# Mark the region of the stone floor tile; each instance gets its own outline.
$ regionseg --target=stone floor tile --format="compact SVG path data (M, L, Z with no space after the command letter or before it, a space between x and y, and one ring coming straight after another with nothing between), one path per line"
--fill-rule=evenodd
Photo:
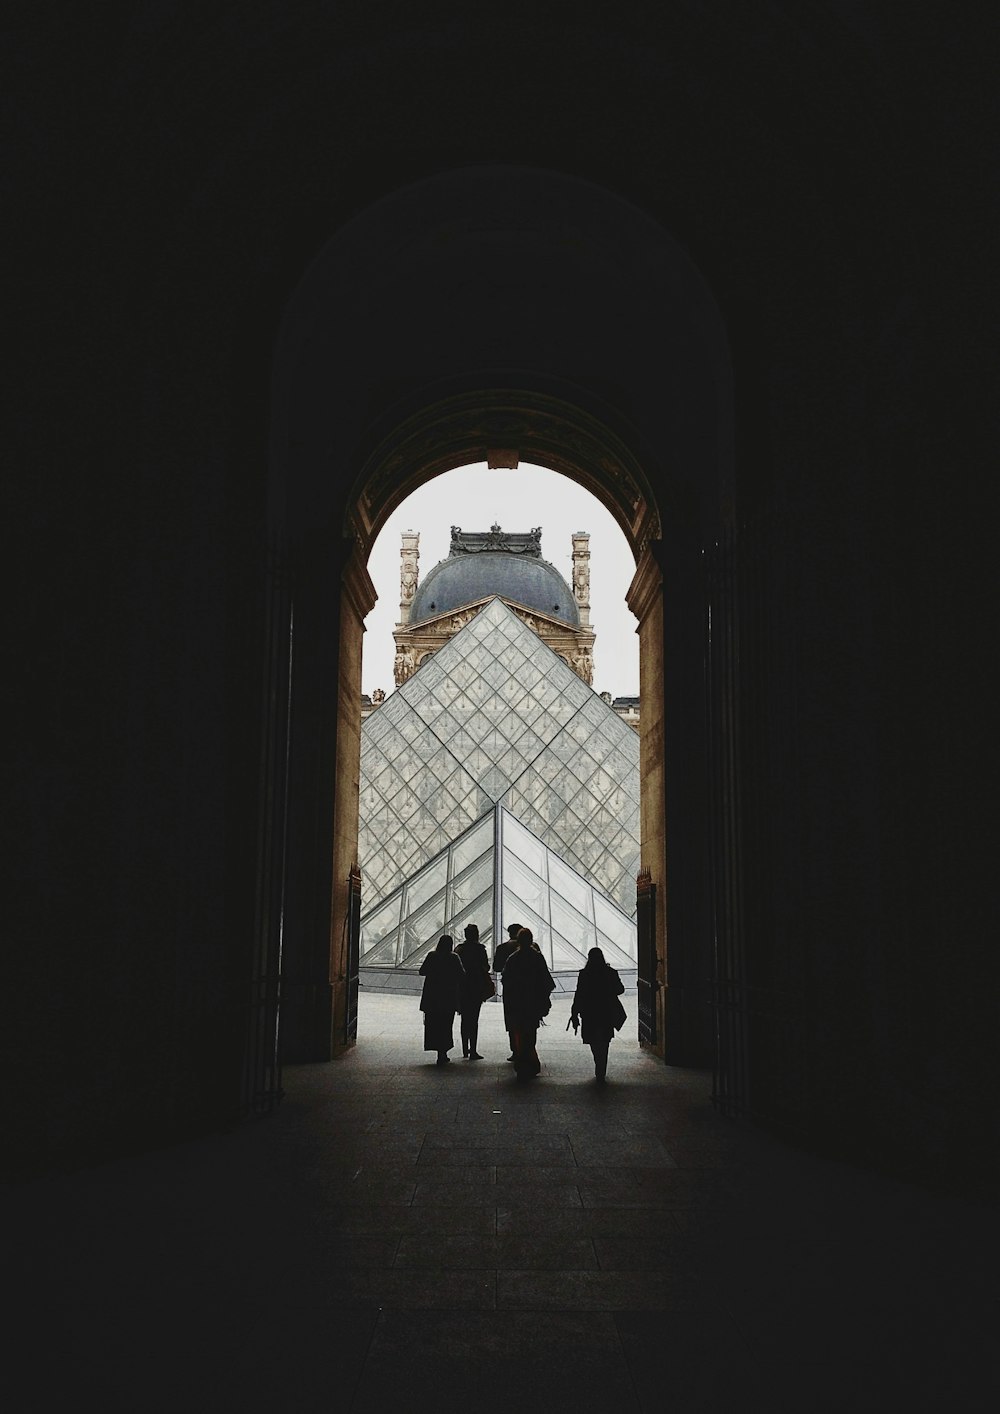
M670 1223L664 1232L657 1223L657 1230L647 1231L640 1235L595 1236L593 1240L601 1270L645 1271L660 1270L682 1275L704 1275L704 1266L699 1247Z
M356 1206L341 1205L332 1207L323 1217L331 1229L348 1234L365 1234L370 1233L387 1235L424 1234L493 1234L496 1230L495 1207L456 1205L445 1206L425 1204L418 1207L377 1204L364 1204Z
M374 1185L386 1191L404 1190L418 1180L418 1170L416 1157L404 1162L389 1158L377 1149L346 1156L335 1154L298 1166L297 1181L301 1186L324 1192L339 1185L351 1185L360 1184L367 1188Z
M702 1138L682 1136L663 1141L678 1168L723 1168L742 1156L746 1146L733 1137L715 1136Z
M593 1243L589 1237L571 1237L547 1233L530 1236L520 1236L504 1231L497 1238L497 1265L499 1269L543 1271L564 1271L597 1269L598 1263Z
M678 1182L677 1178L685 1178L674 1171L663 1171L661 1182L641 1183L637 1181L635 1170L622 1170L597 1174L594 1170L579 1171L578 1187L584 1207L621 1206L626 1207L667 1208L694 1205L707 1200L707 1192L699 1184Z
M575 1177L578 1171L577 1166L568 1158L562 1165L549 1165L546 1155L539 1155L539 1162L515 1164L502 1163L497 1165L497 1179L498 1185L520 1186L533 1188L542 1185L575 1183Z
M391 1269L373 1269L346 1271L331 1274L324 1298L327 1305L370 1307L374 1302L379 1308L453 1310L494 1310L496 1302L496 1271L491 1268L481 1269L396 1267Z
M419 1162L422 1167L426 1163L489 1163L520 1167L525 1164L576 1165L576 1160L566 1136L541 1134L530 1139L502 1137L495 1134L488 1136L477 1136L471 1141L450 1143L438 1134L427 1137L420 1151Z
M398 1401L401 1387L405 1387L407 1402L414 1409L459 1408L469 1403L469 1391L473 1388L475 1414L552 1414L556 1411L613 1411L617 1414L636 1414L638 1408L613 1320L607 1313L553 1311L541 1322L535 1312L505 1311L502 1320L476 1311L456 1312L454 1319L444 1322L425 1312L384 1311L380 1316L350 1414L383 1414Z
M650 1227L649 1210L640 1208L605 1207L556 1209L552 1208L499 1206L496 1213L497 1233L528 1237L562 1236L571 1237L612 1236L616 1235L641 1236L647 1233ZM656 1224L673 1219L674 1213L656 1212Z
M471 1206L495 1209L497 1205L497 1189L490 1170L490 1182L418 1182L412 1202L415 1208L431 1206L447 1209Z
M502 1271L497 1274L497 1304L499 1309L540 1310L617 1310L634 1307L644 1310L705 1310L705 1297L692 1291L689 1284L662 1272L572 1271L545 1272L523 1271Z
M415 1166L414 1175L423 1190L429 1184L439 1184L449 1187L457 1183L466 1184L495 1185L497 1180L497 1169L495 1164L470 1161L463 1163L442 1163L427 1161Z
M615 1318L629 1372L644 1414L662 1414L663 1409L696 1410L701 1414L734 1414L742 1411L771 1410L775 1407L762 1397L766 1388L752 1352L728 1316L720 1312L672 1310L666 1313L635 1310L616 1312ZM798 1410L815 1409L809 1391L799 1389L805 1397ZM850 1403L843 1408L854 1410L856 1406Z
M497 1237L490 1235L458 1235L443 1233L435 1236L420 1234L407 1235L399 1239L395 1260L396 1267L431 1269L497 1269Z
M428 1170L438 1171L445 1168L461 1169L467 1167L496 1168L496 1150L494 1144L446 1143L434 1143L427 1141L422 1145L417 1163L417 1176L421 1177Z
M391 1203L408 1205L414 1200L417 1184L415 1180L390 1177L383 1180L377 1176L371 1177L363 1172L354 1179L333 1175L326 1178L317 1177L310 1186L321 1196L323 1201L334 1204L341 1203L369 1204L374 1203Z
M672 1154L662 1142L651 1136L624 1136L620 1139L612 1142L573 1135L571 1140L573 1151L579 1164L583 1166L621 1167L632 1166L653 1166L674 1168L678 1166Z
M533 1207L544 1209L565 1207L578 1208L582 1205L577 1183L565 1181L565 1175L570 1170L558 1170L555 1177L545 1184L527 1185L516 1179L505 1180L502 1184L498 1179L496 1190L496 1204L498 1208Z

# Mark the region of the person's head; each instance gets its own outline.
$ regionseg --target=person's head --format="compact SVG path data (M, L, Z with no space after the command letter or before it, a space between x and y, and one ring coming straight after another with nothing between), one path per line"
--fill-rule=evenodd
M516 943L519 934L522 930L522 925L515 923L507 925L507 929L509 940Z
M453 940L450 935L444 934L439 939L435 951L441 953L447 953L452 951L453 944Z
M520 927L516 940L519 948L524 949L528 949L532 947L534 942L531 930L525 927Z
M600 968L606 966L606 961L602 950L598 947L593 947L588 952L587 966L591 968Z
M465 941L471 943L479 942L479 930L477 925L470 923L465 925L464 932Z

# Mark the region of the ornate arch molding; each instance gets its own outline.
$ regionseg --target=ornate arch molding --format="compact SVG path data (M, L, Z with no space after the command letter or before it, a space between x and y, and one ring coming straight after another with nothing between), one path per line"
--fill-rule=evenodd
M436 401L400 423L367 457L350 496L343 534L355 540L364 560L389 514L425 481L452 468L485 461L497 467L511 467L522 461L538 463L568 476L593 494L617 520L637 560L645 548L662 535L660 509L646 473L631 448L609 426L575 404L541 393L524 390L498 389L462 394Z

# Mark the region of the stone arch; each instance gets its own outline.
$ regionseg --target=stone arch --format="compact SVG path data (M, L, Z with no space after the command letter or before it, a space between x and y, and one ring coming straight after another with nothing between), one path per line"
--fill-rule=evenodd
M272 793L283 814L281 880L284 1046L292 1059L322 1059L350 1037L351 1025L346 944L356 847L361 638L374 591L364 566L384 519L417 485L450 468L485 460L499 467L527 460L567 474L599 498L622 527L638 564L628 598L639 624L643 666L643 862L655 883L660 984L665 982L667 806L678 841L675 897L692 947L699 950L698 985L708 986L710 930L704 906L706 741L703 702L704 551L732 482L732 405L729 354L719 309L691 259L660 226L614 193L564 175L527 169L483 168L444 173L383 199L343 228L313 263L289 301L278 343L273 380L270 519L281 572L275 623L294 622L294 664L288 701L279 702L273 731L286 724L289 768ZM681 983L671 1004L660 995L658 1037L705 1063L707 1040L693 1022L680 1024ZM664 753L667 708L686 734L687 755Z

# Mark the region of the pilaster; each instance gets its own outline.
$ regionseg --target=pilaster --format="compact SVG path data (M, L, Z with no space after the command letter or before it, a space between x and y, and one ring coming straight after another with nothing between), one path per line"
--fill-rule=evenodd
M574 597L578 608L581 627L590 627L590 564L589 533L577 532L572 535L572 582Z
M656 948L656 1052L663 1056L670 1041L665 1032L669 1017L667 1010L667 902L664 745L665 727L663 696L664 658L664 634L663 577L660 559L663 543L656 541L643 550L625 600L638 621L640 644L640 694L642 709L639 726L641 779L643 784L641 804L641 864L654 888L655 916L653 926Z
M341 577L340 646L337 689L337 732L336 747L332 877L329 946L329 980L331 995L329 1051L336 1052L346 1044L345 1033L347 994L347 912L349 904L349 877L352 867L357 865L361 720L360 716L362 645L365 618L378 598L356 543L345 562Z

